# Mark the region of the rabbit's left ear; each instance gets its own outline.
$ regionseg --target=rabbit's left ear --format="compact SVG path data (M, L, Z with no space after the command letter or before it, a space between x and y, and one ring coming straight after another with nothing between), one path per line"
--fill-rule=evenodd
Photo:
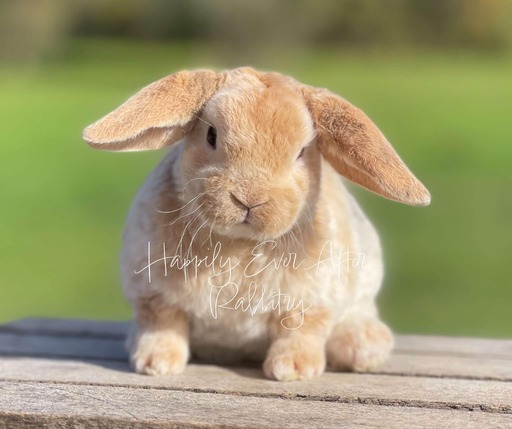
M369 118L359 109L340 97L327 90L305 86L301 86L301 91L312 116L318 136L318 143L321 153L339 174L369 190L395 201L411 205L428 205L430 201L430 195L428 191L411 172L403 162L384 136Z
M85 129L83 133L84 140L92 146L98 149L121 151L133 151L158 149L181 139L188 131L196 114L218 89L222 82L222 75L208 70L182 71L163 78L145 87L116 109Z

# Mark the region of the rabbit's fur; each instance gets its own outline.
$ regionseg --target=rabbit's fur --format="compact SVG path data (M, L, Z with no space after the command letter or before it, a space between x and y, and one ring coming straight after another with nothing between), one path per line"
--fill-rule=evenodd
M175 142L159 165L149 176L132 205L125 229L121 265L124 290L133 307L136 326L129 342L131 362L137 372L149 374L174 374L182 372L191 354L210 360L228 361L262 359L265 376L279 380L307 379L322 373L326 366L340 370L372 370L383 363L392 349L393 337L388 327L380 321L374 301L384 275L378 235L340 179L339 174L387 198L413 205L427 205L431 197L421 183L413 176L374 124L356 107L326 90L309 87L283 75L242 68L223 72L197 71L176 73L146 87L113 112L84 130L84 139L94 147L111 150L153 150Z

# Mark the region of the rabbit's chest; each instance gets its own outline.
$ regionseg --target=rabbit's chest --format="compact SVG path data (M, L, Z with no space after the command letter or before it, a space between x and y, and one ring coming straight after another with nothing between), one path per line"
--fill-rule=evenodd
M302 320L310 309L320 304L329 306L332 302L329 285L333 283L328 281L320 291L317 287L318 278L327 267L327 263L317 266L311 260L307 260L292 252L267 253L251 251L245 254L224 254L222 258L203 259L203 263L198 266L189 266L186 273L176 273L182 281L173 283L170 299L186 311L191 323L191 340L193 345L219 345L245 349L268 342L268 321L271 315L293 316L299 315L298 321Z
M201 264L190 266L175 275L180 276L182 281L178 282L179 286L175 289L173 299L185 305L187 312L195 319L209 318L214 320L235 319L240 319L244 317L254 317L274 311L292 299L286 279L293 268L291 260L287 260L283 257L275 258L262 255L249 254L237 255L231 254L222 258L216 258L214 253L210 259L203 256Z
M173 291L171 299L180 305L188 314L190 322L190 337L192 349L197 353L203 352L210 357L215 354L215 350L222 350L223 359L230 349L239 351L233 354L240 358L240 350L245 350L251 355L264 349L268 341L268 319L274 311L286 311L292 304L287 290L284 271L266 258L242 257L235 255L230 255L229 259L225 258L205 265L188 273L187 280L177 284Z

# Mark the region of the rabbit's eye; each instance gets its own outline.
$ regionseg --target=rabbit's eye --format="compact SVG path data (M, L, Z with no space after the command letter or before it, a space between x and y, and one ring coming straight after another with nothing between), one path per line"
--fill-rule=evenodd
M299 159L303 157L305 150L305 148L302 148L302 149L297 157L297 159Z
M207 141L210 146L215 149L216 148L216 144L217 134L215 128L210 126L207 133Z

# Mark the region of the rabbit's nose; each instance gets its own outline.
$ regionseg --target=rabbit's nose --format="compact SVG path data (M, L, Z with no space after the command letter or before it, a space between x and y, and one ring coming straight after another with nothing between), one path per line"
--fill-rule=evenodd
M247 199L240 195L230 192L231 197L234 203L238 206L246 211L245 220L244 218L243 223L249 223L250 214L251 210L262 205L266 203L268 201L258 202L254 202Z
M245 198L244 198L240 195L235 195L235 193L231 192L230 191L230 195L232 200L235 204L235 205L244 209L249 209L249 205L245 203Z
M252 209L262 205L266 203L266 201L260 202L252 201L245 197L238 194L236 194L232 192L230 192L232 200L236 205L248 210L248 211Z

